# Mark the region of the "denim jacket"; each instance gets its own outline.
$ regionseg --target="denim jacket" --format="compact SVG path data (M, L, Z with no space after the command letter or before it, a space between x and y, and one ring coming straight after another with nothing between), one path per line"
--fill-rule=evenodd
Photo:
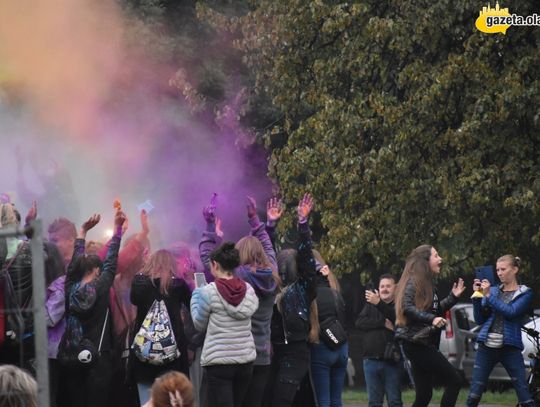
M502 287L491 287L490 297L473 299L474 320L477 324L482 325L476 342L486 342L490 328L495 318L495 314L498 313L504 317L503 340L504 345L512 346L523 350L524 347L522 342L521 327L524 321L523 320L529 310L533 297L533 293L531 289L524 285L520 285L518 289L514 294L512 299L508 304L498 298Z

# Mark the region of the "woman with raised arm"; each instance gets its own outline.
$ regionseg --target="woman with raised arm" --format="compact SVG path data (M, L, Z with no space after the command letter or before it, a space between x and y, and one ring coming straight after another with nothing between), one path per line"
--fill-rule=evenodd
M342 407L342 395L345 379L348 360L348 344L344 318L345 303L342 297L339 283L335 275L330 269L318 251L313 250L317 269L317 307L318 319L320 327L319 343L311 344L311 376L314 390L318 403L318 407Z
M309 342L317 340L319 328L316 310L317 280L316 264L313 256L310 230L308 221L310 213L313 207L313 198L307 193L299 203L297 210L299 239L297 250L290 249L281 251L278 256L278 262L279 272L283 279L284 286L277 296L273 312L271 324L271 340L273 347L273 357L270 375L266 389L266 401L273 407L286 407L292 405L295 396L299 385L309 369L310 363L310 353Z
M258 356L254 362L253 374L244 401L244 407L260 407L262 400L271 364L270 355L271 348L270 337L270 326L273 308L277 291L279 278L277 272L276 255L272 243L264 225L259 219L256 208L256 201L251 197L247 197L247 212L248 222L251 227L251 233L238 241L235 246L239 252L240 264L234 271L235 276L249 283L254 289L260 302L256 312L252 317L252 331ZM200 246L202 263L209 263L205 255L217 244L219 237L217 233L206 233ZM207 231L212 230L215 223L215 207L209 206L204 209L203 213L207 223ZM279 208L275 208L277 201L273 200L267 205L267 216L277 222L281 214ZM213 241L208 238L213 236L217 238Z
M114 222L114 233L104 262L96 255L84 255L86 233L100 221L100 215L94 215L82 225L76 240L72 261L68 268L65 285L67 314L66 319L66 329L59 348L69 348L74 341L78 339L80 335L91 343L97 351L97 359L90 366L71 369L66 376L66 384L69 400L69 405L85 407L99 407L107 405L110 392L112 367L112 327L110 311L110 300L109 291L112 285L116 271L118 254L121 238L123 224L126 218L125 214L120 211L116 211Z
M497 274L501 283L498 287L492 287L488 280L474 280L474 289L483 291L483 298L473 298L473 305L475 322L481 326L477 340L479 345L475 360L471 386L466 405L470 407L478 406L492 370L497 363L501 363L512 379L512 383L521 406L533 407L535 403L529 391L525 374L526 370L522 353L523 348L521 329L524 319L529 310L533 297L533 292L528 286L518 284L517 275L521 263L521 259L512 255L505 255L498 259L496 265Z
M256 354L255 345L251 331L251 318L258 306L258 299L251 285L235 276L233 271L239 264L240 255L232 242L226 242L210 253L210 268L216 281L194 290L191 303L191 314L195 328L201 332L206 331L201 358L201 366L203 366L202 407L237 407L242 405L251 377Z
M416 395L413 407L427 407L432 397L433 385L433 379L437 378L443 382L445 389L441 402L441 407L455 407L461 384L461 380L454 368L438 349L441 335L441 329L445 326L446 321L443 316L447 310L457 303L459 296L464 292L465 288L461 278L454 284L450 294L444 300L439 300L434 283L434 279L440 272L442 260L435 248L429 245L422 245L413 250L407 258L405 266L396 290L396 337L402 345L405 354L411 363Z

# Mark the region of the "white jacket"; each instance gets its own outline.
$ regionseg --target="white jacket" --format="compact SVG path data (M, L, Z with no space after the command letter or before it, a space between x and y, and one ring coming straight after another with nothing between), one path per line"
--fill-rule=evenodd
M242 364L254 361L256 357L256 351L253 337L251 331L251 317L258 307L258 298L250 284L246 283L246 293L241 303L236 306L230 304L219 293L215 283L211 283L203 287L195 289L192 294L191 305L191 314L195 328L203 333L206 329L206 334L201 356L201 366L228 364Z

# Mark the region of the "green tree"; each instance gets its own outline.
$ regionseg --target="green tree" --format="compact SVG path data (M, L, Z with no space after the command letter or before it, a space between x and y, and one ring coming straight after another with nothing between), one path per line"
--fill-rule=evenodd
M273 149L270 161L270 174L276 181L286 202L295 202L305 189L315 194L323 233L319 247L340 273L362 268L374 261L378 270L399 271L408 252L425 241L436 246L449 265L446 272L470 272L472 265L494 262L498 256L509 252L528 260L526 272L540 265L540 159L538 151L540 144L540 55L538 51L540 31L537 27L511 27L506 34L488 35L475 30L474 23L482 5L464 1L405 1L367 0L355 2L262 0L253 4L252 10L241 18L228 21L227 30L240 33L235 43L254 76L254 93L266 95L284 118L264 134L267 145ZM509 11L527 16L535 11L534 1L515 1ZM290 218L281 227L291 226Z

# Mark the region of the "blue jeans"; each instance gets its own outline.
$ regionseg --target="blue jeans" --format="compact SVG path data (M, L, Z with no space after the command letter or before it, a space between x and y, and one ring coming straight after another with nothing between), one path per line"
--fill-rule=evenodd
M525 368L523 357L519 349L511 346L505 346L501 348L489 348L480 342L475 360L472 382L466 405L470 407L478 406L482 395L486 388L489 376L496 364L500 362L506 370L511 378L511 382L516 392L519 402L523 406L535 406L534 401L529 391L526 379Z
M348 359L348 343L345 343L335 350L330 348L322 342L311 347L311 373L315 391L319 407L342 407L342 395Z
M147 382L143 383L144 382L138 382L137 385L138 393L141 406L148 402L151 397L151 391L152 383Z
M368 395L368 403L369 407L383 407L385 393L389 407L403 407L401 396L401 382L402 370L401 365L375 359L369 359L365 358L363 362L364 373Z

